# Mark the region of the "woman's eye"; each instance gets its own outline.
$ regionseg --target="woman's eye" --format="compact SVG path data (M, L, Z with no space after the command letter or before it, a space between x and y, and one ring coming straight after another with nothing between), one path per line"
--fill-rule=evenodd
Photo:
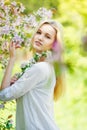
M39 31L37 31L37 34L41 34L41 32Z
M46 38L51 39L50 36L46 36Z

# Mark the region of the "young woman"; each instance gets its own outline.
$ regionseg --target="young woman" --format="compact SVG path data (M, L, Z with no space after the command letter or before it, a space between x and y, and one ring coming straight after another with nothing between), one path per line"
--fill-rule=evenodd
M61 25L55 21L51 21L47 20L47 21L42 22L37 29L33 37L32 38L32 48L34 55L38 53L39 57L36 62L32 63L32 65L28 68L25 71L22 75L14 84L10 85L11 79L11 75L12 71L15 61L16 54L15 49L20 46L16 45L14 44L16 43L11 43L9 48L10 56L10 57L7 68L2 81L0 95L0 100L5 101L16 99L17 103L16 116L16 130L59 130L56 124L55 124L53 112L53 99L57 100L62 91L62 48ZM32 59L34 60L34 56Z

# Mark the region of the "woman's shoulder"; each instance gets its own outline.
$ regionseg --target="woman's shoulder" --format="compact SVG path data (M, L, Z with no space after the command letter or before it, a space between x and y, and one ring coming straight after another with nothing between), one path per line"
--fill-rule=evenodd
M50 63L45 61L46 62L39 62L35 64L35 67L40 71L44 73L50 73L48 72L52 71L53 67Z
M41 68L41 69L45 68L46 69L47 68L48 70L51 66L52 65L48 62L44 61L45 62L38 62L34 65L37 67Z
M35 76L39 75L37 76L42 78L42 75L44 79L45 78L49 77L49 75L53 72L52 68L53 69L50 63L48 62L38 62L34 64L28 69L27 70L25 74L26 75L27 73L28 76L33 75L37 75Z
M28 77L32 75L34 75L43 76L41 75L46 76L46 73L50 72L49 71L49 64L45 62L38 62L34 64L29 68L27 68L23 76L24 77L28 76L26 77Z
M53 66L48 62L44 61L42 62L38 62L34 64L29 68L25 71L28 73L28 72L31 73L38 73L39 75L39 73L43 74L41 73L45 74L50 72L51 70L52 72Z

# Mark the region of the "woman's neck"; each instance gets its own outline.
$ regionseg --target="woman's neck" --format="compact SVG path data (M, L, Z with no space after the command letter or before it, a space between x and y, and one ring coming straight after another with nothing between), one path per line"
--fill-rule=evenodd
M40 52L37 51L33 53L33 58L38 57L38 58L37 62L45 61L46 57L47 57L47 53L45 52L38 51Z

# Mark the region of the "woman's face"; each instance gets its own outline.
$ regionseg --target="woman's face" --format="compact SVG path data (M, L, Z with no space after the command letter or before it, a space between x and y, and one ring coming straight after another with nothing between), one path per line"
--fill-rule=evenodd
M49 24L43 24L37 31L35 35L34 34L33 43L33 48L38 52L47 51L45 50L50 50L51 49L56 37L56 30Z

